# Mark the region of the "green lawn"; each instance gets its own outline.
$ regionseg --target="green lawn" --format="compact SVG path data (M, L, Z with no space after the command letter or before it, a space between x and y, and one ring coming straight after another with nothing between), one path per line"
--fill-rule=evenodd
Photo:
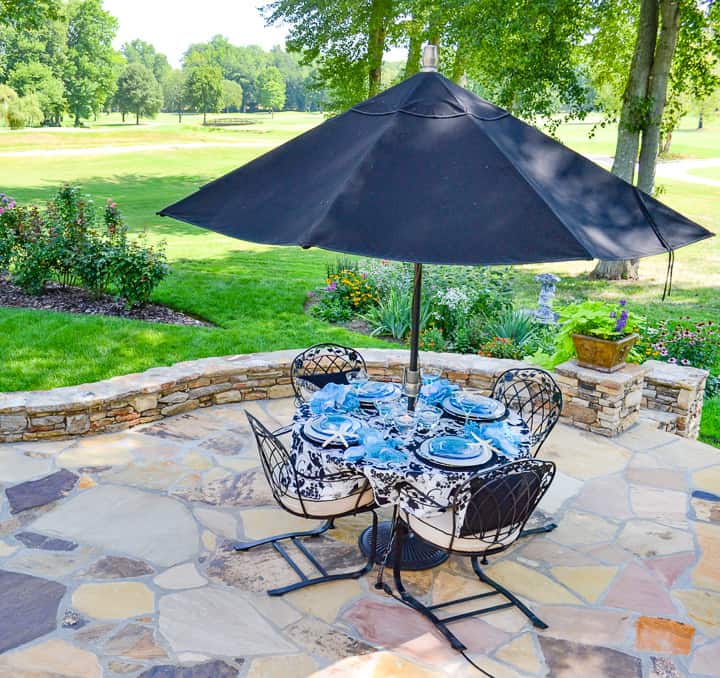
M716 180L720 180L720 166L718 167L712 167L697 169L690 170L690 174L710 179Z
M156 217L155 212L210 180L322 121L320 114L283 113L257 116L255 125L216 129L201 127L199 118L187 116L181 126L172 115L138 126L103 117L88 128L12 132L0 129L0 152L34 151L29 155L0 156L0 190L22 201L43 200L62 182L77 182L98 199L115 198L134 230L147 229L153 238L166 239L173 272L155 293L155 300L214 322L218 328L189 328L114 319L0 308L0 353L3 357L0 390L37 389L86 382L183 360L214 355L305 346L320 340L335 340L361 346L382 345L381 341L332 327L303 314L306 291L323 283L325 264L335 256L321 251L265 247L231 239L167 219ZM663 256L642 262L642 283L605 283L588 280L589 264L583 262L518 268L516 284L521 303L534 304L538 288L532 277L541 270L550 270L564 276L558 293L562 301L587 297L628 298L651 318L688 314L698 318L720 318L720 240L716 239L678 251L674 293L666 304L659 304L666 262ZM720 231L720 189L677 182L665 182L662 199L713 230ZM559 135L580 150L599 156L612 152L613 130L601 130L592 142L586 139L588 125L562 125ZM675 151L699 156L720 155L720 127L702 130L702 143L688 130L687 139L677 132ZM208 147L150 149L114 154L102 151L82 155L78 149L106 146L156 146L214 143ZM702 434L720 438L720 414L717 401L708 407ZM52 155L37 154L44 149L53 149ZM59 154L58 149L70 149L71 154Z

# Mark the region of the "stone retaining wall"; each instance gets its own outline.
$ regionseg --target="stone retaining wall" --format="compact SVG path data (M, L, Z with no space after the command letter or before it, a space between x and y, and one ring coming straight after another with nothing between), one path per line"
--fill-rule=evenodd
M194 360L94 383L43 391L0 393L0 442L30 441L119 430L203 407L250 400L292 396L289 373L290 364L298 350ZM642 368L631 366L611 376L572 366L572 362L558 367L556 375L565 395L564 420L573 425L605 435L614 436L635 420L642 395ZM453 381L489 392L496 377L508 368L523 365L517 361L486 358L469 355L429 353L422 356L424 363L441 367ZM684 386L694 382L678 377L675 405L665 401L667 385L668 374L653 367L655 381L654 396L646 396L649 407L657 403L678 409L692 396L691 410L696 413L701 408L703 391L698 383L693 390ZM408 362L408 351L388 349L362 349L372 376L399 382L402 367ZM689 418L684 435L698 434L695 419Z

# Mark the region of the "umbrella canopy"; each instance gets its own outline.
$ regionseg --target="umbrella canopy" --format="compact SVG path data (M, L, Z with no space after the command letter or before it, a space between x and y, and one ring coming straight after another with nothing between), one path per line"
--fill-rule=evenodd
M498 107L483 100L435 72L421 72L201 188L196 193L162 210L160 214L245 240L278 245L296 245L419 263L452 264L514 264L600 258L610 260L634 258L663 253L713 235L707 230Z

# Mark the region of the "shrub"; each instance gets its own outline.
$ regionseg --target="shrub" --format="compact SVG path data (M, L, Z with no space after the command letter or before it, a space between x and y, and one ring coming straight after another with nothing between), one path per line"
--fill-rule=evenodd
M486 319L485 326L486 334L491 338L503 338L512 340L513 343L519 347L528 345L537 334L539 330L539 326L530 315L519 311L515 311L511 309L506 309L500 313L497 317Z
M355 311L362 311L378 301L377 291L373 283L368 279L367 274L345 268L335 272L329 273L326 279L326 292L331 293L340 299L350 308Z
M5 116L9 127L14 130L26 127L39 126L44 118L37 95L31 94L26 96L11 100L5 105Z
M430 326L423 330L420 335L420 350L442 352L447 348L447 343L443 335L442 330L434 326Z
M522 359L525 352L524 347L516 343L514 339L506 337L498 337L496 336L481 345L479 355L490 357L512 359Z
M403 339L409 334L411 327L412 296L410 292L393 289L387 298L381 299L377 306L373 307L363 316L373 328L372 335L389 335L397 339ZM422 331L429 321L431 316L431 300L425 297L422 301L420 312L420 330Z
M167 274L168 270L165 253L164 246L150 246L142 240L137 242L126 241L123 247L115 247L111 267L120 296L124 298L127 306L131 308L147 303L153 290Z

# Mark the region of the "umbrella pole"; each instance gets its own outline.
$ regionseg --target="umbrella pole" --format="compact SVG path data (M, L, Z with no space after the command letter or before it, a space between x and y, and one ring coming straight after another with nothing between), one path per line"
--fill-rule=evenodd
M411 411L415 409L416 400L419 394L420 386L420 375L418 366L419 352L420 317L422 286L422 264L416 263L415 265L414 278L413 295L411 315L410 363L405 375L405 390L408 395L408 409Z

